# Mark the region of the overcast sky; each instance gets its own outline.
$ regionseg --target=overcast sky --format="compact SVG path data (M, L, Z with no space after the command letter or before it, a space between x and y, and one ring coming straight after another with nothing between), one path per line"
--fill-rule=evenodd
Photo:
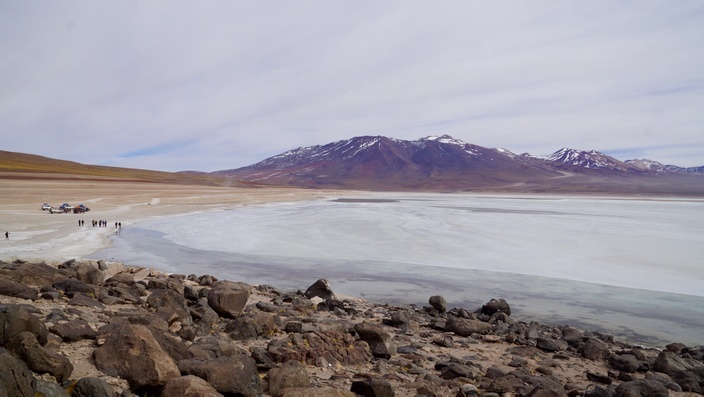
M297 147L328 143L365 134L413 140L430 135L448 134L469 143L545 155L564 147L601 151L620 159L646 158L680 166L704 166L704 1L689 1L309 1L66 1L0 1L0 149L95 164L169 171L190 170L210 171L242 167Z

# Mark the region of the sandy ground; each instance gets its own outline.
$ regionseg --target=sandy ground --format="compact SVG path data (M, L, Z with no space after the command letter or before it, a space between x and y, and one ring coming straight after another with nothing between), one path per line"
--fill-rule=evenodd
M26 180L0 179L0 260L22 259L29 260L62 261L74 258L79 259L109 245L108 235L116 232L115 223L120 222L124 228L135 222L149 218L229 208L236 206L271 202L296 201L322 198L333 195L334 191L307 190L290 188L239 188L195 186L150 183L83 180ZM58 206L65 202L74 205L83 204L92 210L83 214L54 214L40 210L43 203ZM93 227L92 220L107 220L107 228ZM78 226L78 220L85 220L85 226ZM5 239L4 233L9 231L9 239Z

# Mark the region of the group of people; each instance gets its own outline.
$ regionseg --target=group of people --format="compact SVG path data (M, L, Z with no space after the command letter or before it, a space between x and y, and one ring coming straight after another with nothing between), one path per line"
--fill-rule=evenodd
M105 220L93 220L92 222L92 226L95 227L107 227L107 221ZM78 225L81 226L85 225L85 221L83 220L78 220ZM115 222L115 227L117 228L121 228L121 222Z

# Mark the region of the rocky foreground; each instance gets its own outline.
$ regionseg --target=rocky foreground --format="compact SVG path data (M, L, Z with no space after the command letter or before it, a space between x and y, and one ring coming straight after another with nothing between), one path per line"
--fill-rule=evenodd
M0 396L247 396L307 397L364 396L686 396L701 395L704 389L704 347L688 347L674 342L662 350L619 343L611 336L513 319L508 302L494 298L480 308L448 308L441 295L429 297L428 307L379 305L356 299L338 299L324 279L314 283L305 291L293 292L223 280L207 275L171 275L115 264L71 261L56 265L17 261L0 265Z

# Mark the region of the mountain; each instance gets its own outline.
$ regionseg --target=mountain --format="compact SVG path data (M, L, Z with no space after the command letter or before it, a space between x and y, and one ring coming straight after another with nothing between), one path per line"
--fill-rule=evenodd
M664 173L619 160L597 151L583 151L565 148L545 157L514 153L507 149L491 149L467 143L447 135L427 137L412 141L394 139L381 136L362 136L326 144L294 149L252 165L236 169L216 171L214 175L260 184L320 188L360 189L367 190L504 191L526 192L683 194L704 194L704 176L668 171Z
M660 173L679 173L700 174L704 174L704 166L694 167L681 167L673 165L666 165L656 161L645 159L636 159L632 160L627 160L624 162L641 170L645 170Z
M544 159L548 161L594 170L623 171L627 172L632 171L643 171L643 170L604 154L594 150L588 151L583 151L566 148L562 148Z

